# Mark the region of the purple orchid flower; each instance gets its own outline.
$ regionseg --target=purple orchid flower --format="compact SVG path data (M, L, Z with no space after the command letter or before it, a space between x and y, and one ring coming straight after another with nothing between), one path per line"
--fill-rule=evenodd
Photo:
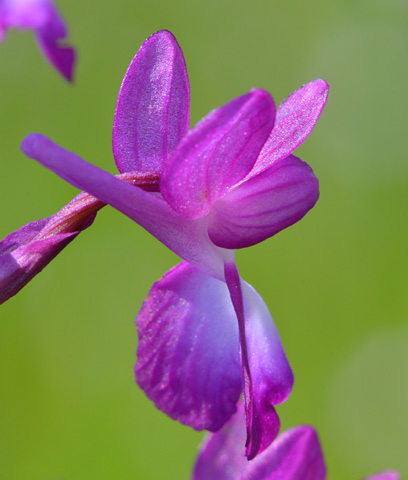
M214 434L210 434L204 441L199 453L192 476L192 480L326 480L326 468L322 451L316 431L311 426L299 426L286 431L279 436L265 451L252 461L248 462L243 453L242 444L244 440L245 425L244 408L240 401L238 411L220 431ZM394 471L387 471L367 478L365 480L399 480L399 474Z
M73 80L73 70L75 58L75 52L73 48L62 45L60 41L67 37L67 29L59 13L51 0L0 0L0 43L4 39L7 28L29 29L33 29L40 48L46 58L59 72L63 76L70 82Z
M268 447L279 431L279 420L273 406L287 399L292 387L293 376L272 319L264 302L252 287L241 280L234 259L234 250L259 243L301 219L314 205L318 197L318 182L310 167L292 154L311 132L326 102L329 85L319 79L305 85L284 101L276 113L272 97L265 91L256 89L211 112L189 132L189 84L182 52L171 32L161 31L150 37L143 45L129 67L119 93L113 128L113 152L119 171L123 174L158 176L160 180L154 192L137 188L90 164L38 134L29 135L22 143L22 151L73 185L125 214L148 231L182 258L183 262L172 269L154 285L136 320L139 335L138 360L135 370L137 382L158 407L171 417L197 429L219 430L235 411L240 394L244 391L247 431L246 455L251 459Z

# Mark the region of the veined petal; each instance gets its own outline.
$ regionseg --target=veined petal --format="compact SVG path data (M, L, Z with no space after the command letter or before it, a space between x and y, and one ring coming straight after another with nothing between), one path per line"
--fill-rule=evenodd
M246 180L220 200L215 203L211 212L208 231L211 239L216 245L224 248L233 249L247 247L259 243L300 220L315 204L319 195L318 181L310 167L295 156L292 155L273 164L262 172Z
M394 471L385 471L369 477L368 477L364 480L398 480L400 479L400 475L398 472Z
M225 264L225 277L238 320L240 337L242 376L247 429L246 452L249 461L267 448L278 434L280 425L274 406L286 400L289 395L293 385L293 375L285 355L278 333L268 310L260 295L248 284L241 281L235 263L231 262Z
M0 30L4 30L8 28L33 29L35 30L38 42L40 47L47 59L68 81L72 81L73 77L73 70L75 58L75 51L73 48L61 45L60 41L67 37L67 29L63 20L53 3L49 0L2 0L0 3Z
M271 444L269 448L249 463L245 458L242 448L242 441L244 436L245 422L243 405L239 404L238 411L220 432L209 435L201 447L194 469L192 480L324 480L326 471L323 456L317 435L312 427L304 426L296 427L283 433Z
M323 79L316 79L302 87L290 95L287 99L282 102L277 111L275 124L270 136L263 147L255 165L248 177L255 175L277 161L286 157L294 151L307 137L311 132L318 120L326 103L329 90L329 86Z
M95 217L96 213L93 212L82 218L76 226L76 229L67 230L63 230L59 233L56 232L47 236L45 233L48 227L57 221L58 217L62 217L57 213L51 217L29 223L25 225L15 232L11 233L0 242L0 304L4 302L17 293L36 275L80 233L91 225Z
M198 430L205 429L213 431L220 429L236 410L236 404L241 392L241 383L239 357L238 328L235 313L231 303L225 282L213 278L201 272L185 261L175 267L153 286L136 319L139 337L138 350L138 359L135 369L137 382L157 407L173 418Z
M179 215L162 199L116 178L112 175L86 162L76 155L60 147L42 135L32 134L24 139L21 148L24 153L48 168L74 186L89 193L105 203L109 204L129 217L144 228L178 255L207 273L219 278L224 279L223 267L224 260L232 256L231 252L217 247L209 240L207 232L207 223L200 221L193 222Z
M181 139L187 134L189 127L189 83L183 54L174 36L169 31L159 31L146 40L132 61L125 76L119 93L114 120L112 144L114 157L120 172L133 171L152 171L161 172L164 164L174 151Z
M228 189L245 177L252 168L260 151L272 128L275 115L273 100L268 93L262 90L254 90L213 111L197 124L191 132L182 142L164 169L159 188L167 202L179 213L191 219L202 217L208 213L213 203L227 193Z

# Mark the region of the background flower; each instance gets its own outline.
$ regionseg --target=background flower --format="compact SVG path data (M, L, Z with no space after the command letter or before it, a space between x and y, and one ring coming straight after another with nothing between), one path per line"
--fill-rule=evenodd
M53 214L77 192L15 150L28 132L41 131L94 164L116 173L110 151L112 120L118 88L131 58L145 38L160 27L173 30L184 50L192 86L192 125L207 111L254 87L272 91L277 104L302 83L319 76L331 83L331 98L321 122L297 154L312 165L321 187L320 201L303 221L273 238L238 255L241 276L255 286L270 307L297 379L291 398L278 410L284 429L307 422L318 429L332 480L358 479L384 468L396 468L407 476L406 451L408 415L405 401L407 334L407 235L406 217L408 167L403 133L408 99L403 95L408 75L406 62L407 2L392 0L288 2L218 2L154 1L146 8L129 0L108 3L96 10L94 1L72 2L61 0L57 3L70 21L72 37L81 48L81 67L73 92L41 60L32 37L10 31L8 40L2 44L1 109L1 155L0 196L2 208L0 238L31 220ZM133 323L135 312L154 281L177 262L177 258L126 218L105 208L93 226L73 243L16 297L0 307L1 403L0 414L2 475L11 478L132 479L188 478L201 435L168 419L153 408L132 380L136 335ZM344 378L332 396L333 383L350 356L375 331L384 336L386 328L396 330L374 361L364 360L361 376L348 384ZM363 392L371 392L369 400L357 404L350 399L367 398Z
M59 13L52 0L0 0L0 42L4 39L8 29L33 30L39 47L48 61L69 81L73 81L73 72L75 57L75 52L73 48L65 45L64 42L68 34L67 28L63 19Z
M245 427L244 410L241 402L237 412L225 426L217 433L208 435L200 447L192 475L192 480L325 480L327 476L325 461L318 435L313 427L303 425L292 428L280 434L278 438L261 454L251 462L247 462L239 445L244 437ZM399 480L399 473L395 471L385 471L366 478L366 480Z

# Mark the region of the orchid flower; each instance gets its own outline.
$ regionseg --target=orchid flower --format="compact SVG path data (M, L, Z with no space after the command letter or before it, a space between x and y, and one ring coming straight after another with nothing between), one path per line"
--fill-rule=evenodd
M67 28L56 8L51 0L0 0L0 43L4 39L6 30L10 28L24 29L30 29L34 30L38 44L45 57L59 72L63 76L69 81L73 81L73 71L75 56L75 52L73 48L62 45L60 41L65 39L67 35Z
M311 132L326 102L329 85L319 79L305 85L284 101L276 112L272 98L266 91L256 89L211 112L189 132L189 84L182 52L171 32L161 31L151 36L143 45L131 63L120 89L113 127L113 152L120 174L156 176L159 180L149 191L138 188L88 163L39 134L30 134L22 143L22 151L73 185L130 217L184 260L154 285L136 320L139 335L138 360L135 369L137 382L157 407L173 418L196 429L219 430L235 411L240 394L244 392L247 428L246 454L250 460L274 441L279 429L279 420L273 406L287 399L292 387L293 376L272 319L264 302L253 288L241 280L234 259L234 250L259 243L298 221L313 207L318 197L318 182L310 167L292 154Z
M244 410L241 402L239 402L238 411L225 425L219 432L207 436L202 445L192 475L192 480L326 480L326 468L322 451L316 431L311 426L299 426L286 431L279 436L265 451L252 461L248 462L243 453L242 446L244 439L245 425ZM399 474L394 471L386 471L365 479L367 480L399 480Z

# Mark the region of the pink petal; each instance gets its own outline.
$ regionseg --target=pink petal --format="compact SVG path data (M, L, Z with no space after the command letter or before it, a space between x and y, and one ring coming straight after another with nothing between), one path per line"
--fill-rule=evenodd
M192 480L324 480L326 474L323 456L316 432L311 427L305 426L296 427L283 433L261 454L255 459L250 462L246 460L242 448L245 426L244 410L242 404L239 404L238 411L221 431L210 435L205 441L200 450L194 469Z
M209 230L209 235L212 241L218 246L230 249L247 247L259 243L300 220L315 204L319 195L318 181L310 167L295 156L291 155L283 160L276 162L259 174L246 180L220 200L214 204L210 217Z
M172 207L181 214L192 219L204 216L209 212L213 203L227 193L228 189L246 176L253 166L261 148L272 128L275 114L273 100L267 92L260 90L253 90L252 92L237 98L212 112L200 122L182 142L164 169L160 187L163 196Z
M242 375L247 428L246 455L250 460L267 448L279 432L279 419L273 406L286 400L289 395L293 385L293 375L285 355L278 333L268 310L262 299L250 285L241 282L235 263L225 263L225 277L238 320L240 336Z
M369 477L368 477L364 480L398 480L400 479L400 475L398 472L394 471L385 471Z
M253 176L266 168L273 163L290 155L307 137L311 132L318 120L326 103L329 90L329 86L323 79L316 79L302 87L293 93L279 106L276 117L275 125L270 136L263 147L261 152L255 165L249 176Z
M114 121L112 143L115 160L120 172L133 171L154 171L161 172L164 164L174 151L181 139L187 134L189 127L189 83L183 54L174 36L169 31L159 31L146 40L132 61L124 78L118 97Z
M202 273L188 263L184 262L175 267L153 286L136 319L136 323L139 335L138 352L138 359L135 370L137 382L156 406L172 418L199 430L205 429L216 431L227 421L236 410L236 404L241 392L241 383L239 357L238 330L236 318L225 283Z
M75 154L61 148L42 135L32 134L24 139L21 148L26 155L36 160L76 187L89 193L105 203L109 204L129 217L144 228L178 255L196 266L205 272L219 278L224 278L223 270L224 260L232 254L215 246L208 238L206 222L200 221L193 222L179 215L159 197L122 181L110 174L86 162Z
M64 40L68 34L66 26L61 16L53 3L49 0L2 0L0 3L0 30L4 30L8 28L33 29L36 33L37 40L42 51L47 59L68 81L72 81L75 56L75 49L62 45L60 40Z

